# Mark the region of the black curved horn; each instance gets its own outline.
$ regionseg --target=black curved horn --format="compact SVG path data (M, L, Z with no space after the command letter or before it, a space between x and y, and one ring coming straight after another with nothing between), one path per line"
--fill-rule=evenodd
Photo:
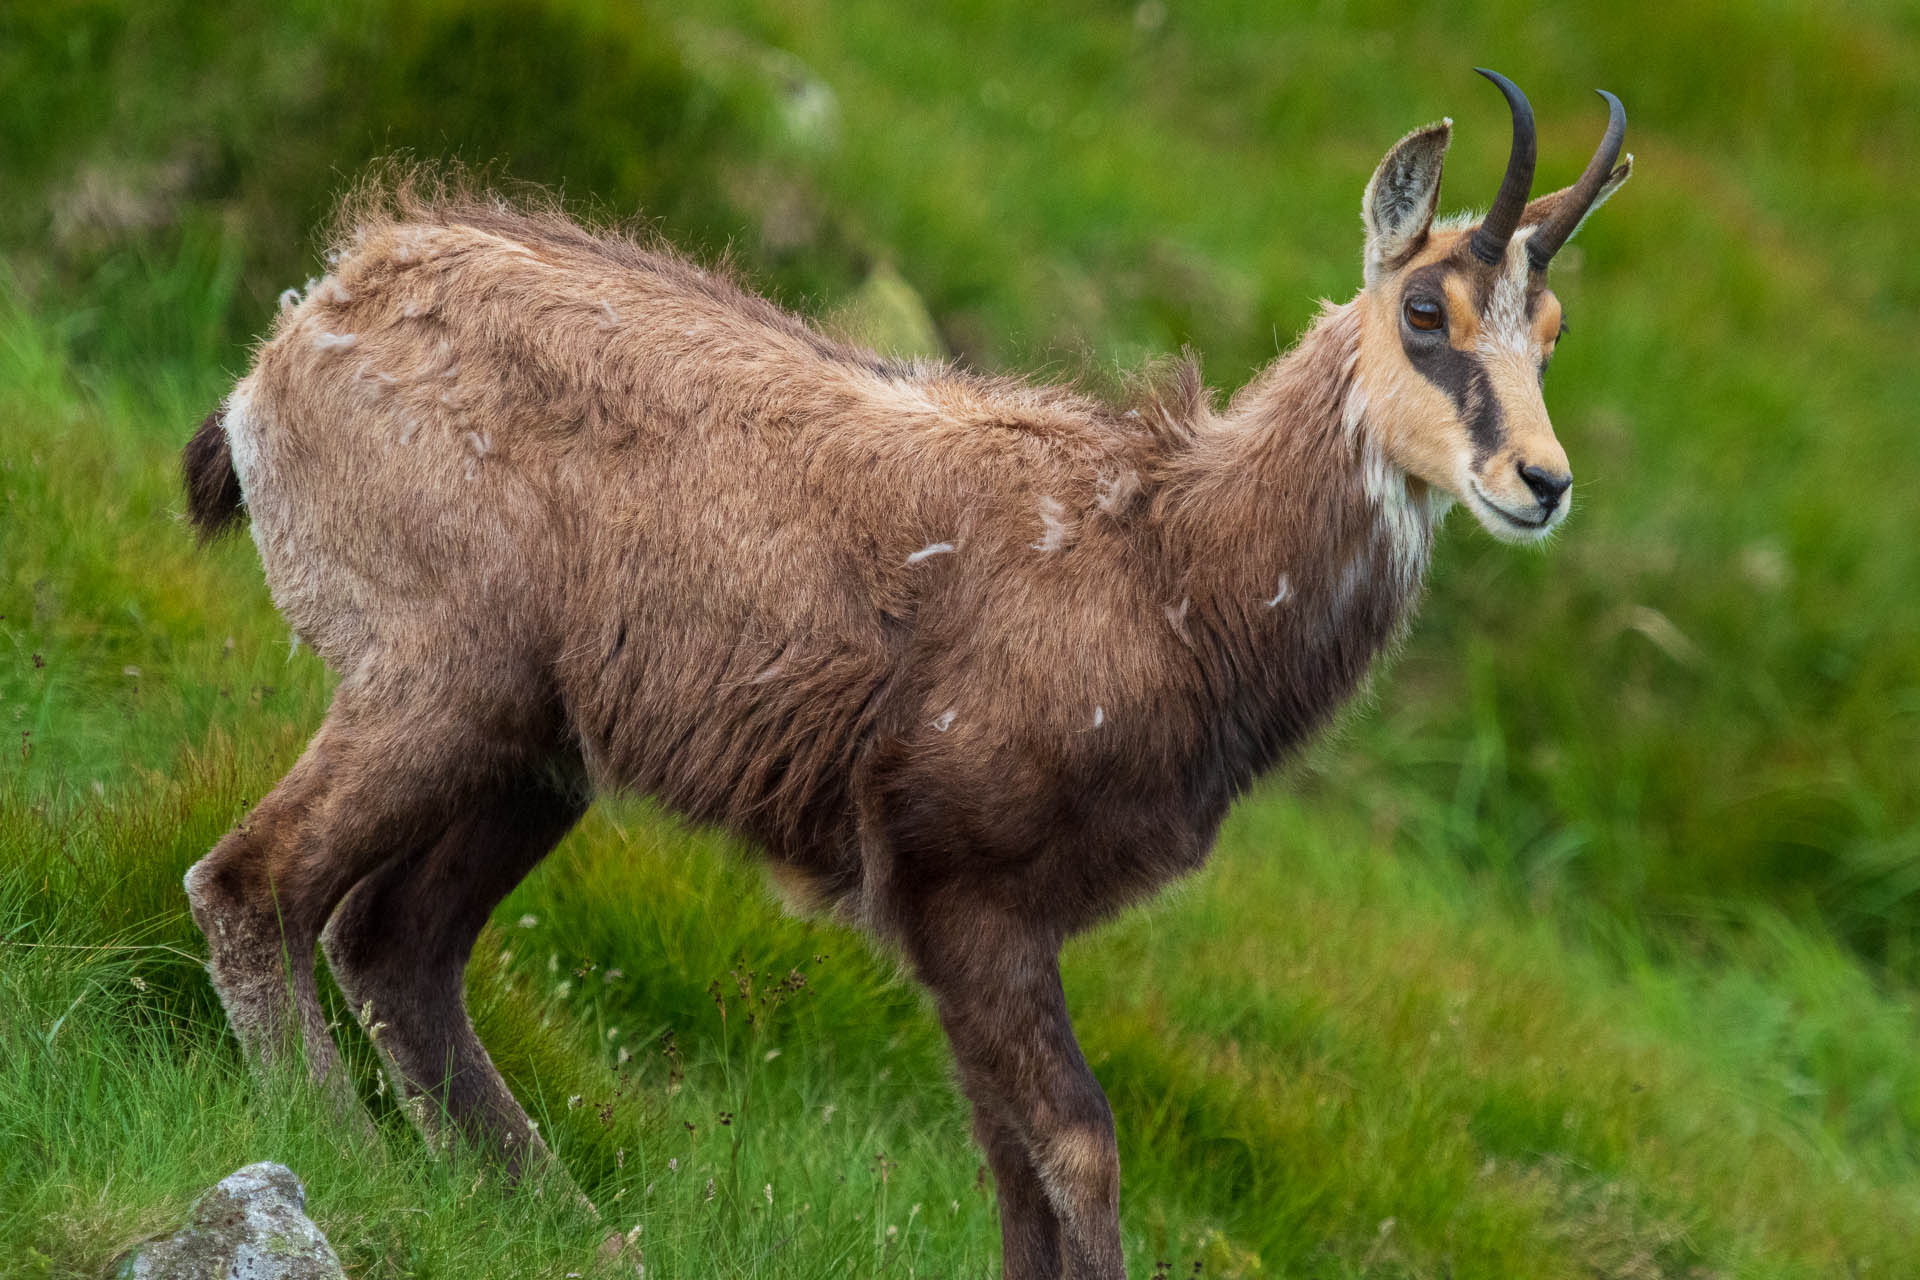
M1491 81L1506 97L1513 119L1513 137L1507 169L1492 206L1472 237L1470 247L1474 256L1484 263L1493 264L1503 260L1508 242L1518 225L1529 196L1536 160L1536 135L1531 107L1524 94L1506 77L1485 68L1476 68L1477 72Z
M1568 193L1552 217L1534 230L1527 243L1529 261L1534 270L1543 270L1584 218L1605 183L1612 174L1622 146L1626 122L1624 107L1616 96L1605 90L1596 90L1608 105L1609 122L1602 140L1592 159L1576 184Z

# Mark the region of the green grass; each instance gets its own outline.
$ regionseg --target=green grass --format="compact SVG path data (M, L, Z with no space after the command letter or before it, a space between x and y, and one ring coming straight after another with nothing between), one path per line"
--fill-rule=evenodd
M466 1163L433 1159L389 1111L375 1143L346 1132L298 1082L252 1080L222 1031L175 888L179 875L281 762L224 755L186 765L180 778L104 802L6 799L0 909L0 1106L8 1157L0 1183L0 1249L59 1274L95 1274L119 1247L170 1224L212 1176L255 1158L282 1159L307 1178L313 1211L357 1274L460 1275L588 1270L608 1227L632 1230L656 1274L975 1275L990 1271L995 1226L930 1016L890 967L842 931L779 917L737 852L629 805L600 812L501 912L470 970L480 1032L605 1217L599 1224L536 1190L507 1194ZM1213 1275L1491 1276L1900 1274L1920 1212L1911 1138L1920 1112L1911 1005L1889 997L1835 944L1774 917L1754 921L1737 954L1707 963L1652 959L1617 937L1600 946L1494 906L1474 876L1436 874L1278 794L1266 795L1231 825L1217 865L1192 886L1070 949L1067 983L1089 1050L1122 1121L1129 1247L1142 1274L1162 1257ZM799 995L761 1000L794 970L808 979Z
M1193 342L1229 388L1358 277L1358 191L1384 147L1416 122L1457 119L1448 202L1484 201L1498 179L1506 126L1471 64L1500 66L1534 94L1546 182L1571 178L1599 130L1594 84L1624 97L1640 172L1555 268L1574 328L1548 391L1582 494L1574 523L1545 556L1516 554L1453 522L1415 638L1310 764L1242 805L1203 876L1069 948L1068 995L1121 1127L1126 1241L1136 1274L1416 1277L1893 1276L1909 1274L1920 1223L1920 783L1920 572L1907 497L1920 483L1908 408L1920 393L1920 266L1907 250L1911 159L1920 142L1920 24L1904 5L1480 6L1191 6L951 4L902 22L894 5L726 1L681 13L587 0L152 9L103 0L0 13L0 76L16 96L0 127L9 191L0 232L0 1275L97 1275L128 1243L177 1223L195 1193L248 1159L289 1162L355 1276L595 1273L603 1236L637 1226L650 1275L988 1275L997 1231L935 1025L912 987L853 935L775 913L746 853L629 801L601 808L500 911L470 974L482 1036L605 1218L428 1153L377 1092L366 1045L343 1019L380 1132L354 1137L297 1083L247 1073L203 978L178 876L288 765L324 709L331 680L273 613L245 539L197 550L179 518L175 450L238 369L278 290L312 272L309 230L334 190L376 152L460 153L621 212L642 206L679 242L733 253L773 292L861 330L914 285L947 346L977 363L1107 379L1144 356Z

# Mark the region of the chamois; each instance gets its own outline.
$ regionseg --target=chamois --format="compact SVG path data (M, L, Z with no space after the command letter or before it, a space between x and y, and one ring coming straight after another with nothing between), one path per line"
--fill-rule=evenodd
M215 985L239 1039L261 1058L301 1046L316 1078L339 1080L340 1063L316 998L315 942L423 1127L491 1151L516 1173L547 1151L475 1036L464 1007L463 968L489 912L574 824L598 789L628 789L749 838L784 889L883 938L930 991L997 1186L1006 1277L1123 1276L1112 1114L1070 1028L1056 957L1064 939L1201 865L1234 798L1326 721L1401 630L1421 590L1435 524L1456 500L1501 540L1539 540L1566 518L1570 472L1542 401L1542 378L1563 324L1545 273L1555 251L1630 174L1618 99L1593 162L1572 187L1528 202L1536 147L1527 99L1506 79L1485 71L1508 99L1514 134L1506 175L1484 220L1434 221L1450 119L1406 134L1383 159L1363 195L1364 286L1219 409L1189 360L1124 407L1076 390L879 356L839 340L667 248L416 173L366 184L343 205L328 276L283 304L257 359L185 451L189 513L206 535L248 516L276 606L341 679L326 719L293 769L184 879Z

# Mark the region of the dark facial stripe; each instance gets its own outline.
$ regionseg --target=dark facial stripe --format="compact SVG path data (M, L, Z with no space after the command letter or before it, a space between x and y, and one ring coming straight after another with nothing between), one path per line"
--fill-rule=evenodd
M1401 327L1402 344L1412 366L1449 397L1474 446L1473 464L1477 469L1504 443L1504 423L1502 410L1480 357L1450 345L1446 330L1427 335L1407 329L1403 321ZM1496 273L1493 269L1461 270L1455 262L1437 262L1410 274L1402 294L1402 300L1417 293L1444 302L1447 298L1446 281L1451 276L1465 276L1472 288L1476 308L1484 312Z
M1459 350L1443 342L1425 344L1405 339L1403 345L1414 368L1449 397L1474 446L1473 466L1478 467L1502 445L1504 438L1503 414L1482 361L1474 354Z

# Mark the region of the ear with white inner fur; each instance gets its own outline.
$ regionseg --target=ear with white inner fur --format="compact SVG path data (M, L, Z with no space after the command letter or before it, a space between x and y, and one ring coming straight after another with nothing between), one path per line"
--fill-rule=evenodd
M1586 220L1618 190L1631 176L1634 156L1628 152L1611 172L1569 237L1576 235ZM1523 212L1519 226L1524 228L1546 221L1555 211L1560 201L1572 191L1572 186L1529 201Z
M1363 221L1366 229L1365 278L1370 286L1381 271L1398 265L1424 244L1437 207L1444 158L1452 137L1450 118L1406 134L1385 156L1369 182L1363 200Z

